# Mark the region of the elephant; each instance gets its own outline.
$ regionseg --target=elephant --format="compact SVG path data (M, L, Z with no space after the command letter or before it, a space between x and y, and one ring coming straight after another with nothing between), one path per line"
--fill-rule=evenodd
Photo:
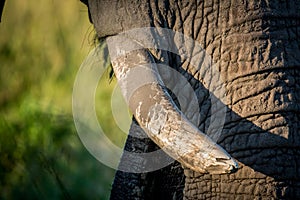
M113 69L129 107L134 116L123 152L146 153L158 151L162 149L170 156L176 160L161 168L153 171L138 170L154 162L161 162L168 157L154 159L150 161L138 156L133 157L126 153L122 157L112 186L111 199L293 199L300 198L300 111L300 38L300 3L295 0L285 1L273 0L250 1L244 0L223 1L215 0L211 1L203 0L192 1L180 0L127 0L123 1L81 0L87 5L90 20L93 24L98 38L106 40ZM200 55L203 49L210 59L208 65L215 68L218 78L205 79L201 67L192 65L192 60L166 49L157 48L165 41L179 51L189 51L204 65ZM185 85L174 92L168 82L181 82L178 77L183 77L196 96L197 104L188 105L195 111L192 115L199 116L199 120L193 121L193 116L185 117L184 108L177 97L180 92L185 90ZM177 41L176 34L182 35L187 38L192 38L194 42L187 48L185 39ZM181 75L174 77L166 65ZM121 170L123 166L128 166L136 171ZM219 112L224 113L223 121L217 117ZM201 45L202 50L195 50L196 43ZM216 130L221 130L219 136L214 138ZM122 49L128 50L122 55ZM209 128L212 123L215 127ZM218 93L218 88L223 90Z

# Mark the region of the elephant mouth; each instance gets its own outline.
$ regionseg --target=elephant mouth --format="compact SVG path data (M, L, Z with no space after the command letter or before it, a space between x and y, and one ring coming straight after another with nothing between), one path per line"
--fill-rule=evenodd
M106 40L108 47L113 69L124 97L131 111L139 124L153 141L168 154L172 157L177 160L183 165L197 172L204 173L218 174L231 173L238 169L238 163L221 147L189 121L178 108L166 90L163 82L157 68L154 57L147 48L145 48L138 42L129 37L123 35L109 36Z

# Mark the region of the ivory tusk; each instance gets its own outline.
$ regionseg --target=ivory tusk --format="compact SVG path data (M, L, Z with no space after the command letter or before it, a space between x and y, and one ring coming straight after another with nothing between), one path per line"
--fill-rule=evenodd
M131 111L140 125L152 140L168 154L185 166L197 172L216 174L229 173L235 171L238 167L237 162L221 147L211 140L208 136L203 133L187 119L177 107L166 90L162 81L151 53L144 48L140 48L138 44L133 41L129 44L136 46L135 50L128 52L122 52L122 50L118 50L118 46L119 40L115 40L115 36L107 37L107 42L113 68L122 92ZM113 52L120 51L117 56Z

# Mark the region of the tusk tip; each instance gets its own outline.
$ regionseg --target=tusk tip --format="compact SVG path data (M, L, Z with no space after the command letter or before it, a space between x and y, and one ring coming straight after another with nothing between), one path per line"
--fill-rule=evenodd
M194 162L194 168L193 166L194 171L197 171L201 173L218 174L227 174L236 172L239 168L238 162L229 155L223 148L216 144L215 144L213 148L207 148L207 152L206 156L199 159L200 160L202 160L202 162Z
M203 161L203 157L196 159L198 157L192 157L194 158L194 162L182 162L183 165L188 168L196 172L202 173L217 174L226 174L235 173L239 168L238 162L234 159L228 154L224 151L219 151L222 150L217 148L216 151L212 151L207 157L206 155L204 160Z
M211 160L207 162L206 171L211 174L222 174L233 173L237 171L239 167L239 166L236 160L235 160L221 147L217 145L216 145L210 153L209 155L210 159Z
M207 166L206 171L211 174L225 174L232 173L236 172L239 168L239 167L238 163L232 158L230 157L228 158L215 158L214 162Z

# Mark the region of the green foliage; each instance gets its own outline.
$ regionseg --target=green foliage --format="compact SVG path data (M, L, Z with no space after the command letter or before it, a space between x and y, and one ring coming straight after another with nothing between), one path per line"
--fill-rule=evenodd
M73 0L62 1L56 0L33 1L11 0L6 2L0 26L0 158L0 199L104 199L108 198L114 171L100 163L87 152L77 135L72 117L72 88L76 73L82 61L94 44L86 41L93 41L94 32L88 20L87 9L79 1ZM126 135L122 135L113 120L110 108L110 95L116 82L109 83L109 78L104 77L101 81L97 91L97 105L103 105L97 108L97 113L101 125L111 140L122 147Z
M85 150L77 136L76 131L74 127L72 118L68 115L54 114L50 108L48 113L40 107L33 99L26 99L21 103L20 108L10 116L2 117L0 127L1 136L0 163L1 171L0 175L1 185L1 195L6 199L83 199L101 199L108 198L108 194L110 187L110 182L114 172L110 169L100 164Z

